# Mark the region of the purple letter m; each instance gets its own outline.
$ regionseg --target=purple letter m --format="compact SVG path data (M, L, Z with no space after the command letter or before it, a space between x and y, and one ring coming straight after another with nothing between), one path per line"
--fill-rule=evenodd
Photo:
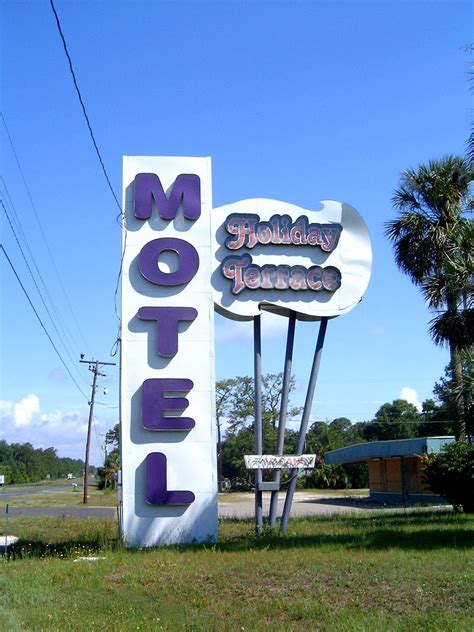
M166 220L174 219L182 201L182 205L184 217L190 220L195 220L200 217L201 207L200 177L194 174L179 174L172 187L168 198L157 175L152 173L142 173L135 176L134 211L135 216L140 219L150 219L152 211L152 201L154 201L160 217Z

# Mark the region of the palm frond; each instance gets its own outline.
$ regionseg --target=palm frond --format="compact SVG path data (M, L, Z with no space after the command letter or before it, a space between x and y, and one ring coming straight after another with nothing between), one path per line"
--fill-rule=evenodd
M464 297L464 307L469 307L472 303L474 280L474 222L463 215L469 196L469 185L473 178L472 163L459 156L447 156L441 159L418 165L417 169L407 169L401 176L400 185L395 191L392 199L394 207L399 211L397 217L384 225L384 233L392 243L396 265L419 286L430 308L458 307ZM437 325L432 323L434 340L442 343L449 318Z
M417 169L408 169L402 174L400 187L396 190L392 200L394 207L404 211L419 210L433 222L441 222L446 225L455 221L469 196L469 187L473 177L472 163L462 157L454 156L447 156L439 160L433 160L427 164L420 164Z
M445 344L453 345L459 349L469 349L474 343L474 309L466 309L462 311L448 310L435 318L431 320L429 331L431 336L436 344L441 346Z

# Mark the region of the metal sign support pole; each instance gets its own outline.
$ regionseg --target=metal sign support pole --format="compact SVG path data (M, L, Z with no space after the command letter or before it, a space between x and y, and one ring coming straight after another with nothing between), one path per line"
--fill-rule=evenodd
M306 435L319 369L327 326L328 321L328 317L323 317L321 320L312 367L304 408L299 434L297 447L295 454L300 455L303 453ZM286 496L280 527L280 533L285 534L288 526L293 496L296 486L298 469L292 469L290 481Z
M296 312L291 311L289 316L284 368L279 422L276 454L280 456L284 454L284 443L286 424L288 403L294 343L296 318ZM278 469L273 471L273 483L277 484L277 489L271 491L271 495L269 515L269 526L274 529L276 523L278 502L278 496L280 484L281 471Z
M262 382L261 359L261 316L259 315L254 317L254 412L255 444L256 454L261 455L263 452L263 432L262 409ZM257 535L261 533L263 522L263 502L261 486L262 480L262 469L257 469L255 473L255 530Z

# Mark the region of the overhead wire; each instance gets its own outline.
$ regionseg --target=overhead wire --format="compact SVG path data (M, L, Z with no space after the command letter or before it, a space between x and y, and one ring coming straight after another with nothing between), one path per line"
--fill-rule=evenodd
M112 406L103 402L95 402L96 406L97 405L103 406L110 409L117 409L119 408L118 404L117 406Z
M119 331L110 353L111 356L116 355L120 341L121 320L118 312L117 299L122 272L126 246L127 234L124 211L115 193L103 159L87 112L82 94L79 87L71 56L69 52L66 40L63 32L58 14L53 1L54 0L50 0L50 4L62 44L67 60L69 69L86 124L98 159L109 189L112 195L119 212L116 218L117 222L121 218L121 224L125 231L120 264L114 296L114 311L119 324Z
M121 339L121 318L119 313L117 304L120 281L122 276L123 265L125 254L126 249L127 237L128 233L126 228L125 217L123 221L124 234L121 257L120 265L119 270L117 277L116 285L114 293L114 310L116 318L118 322L118 329L116 338L111 348L110 352L110 356L112 357L116 356L118 352Z
M9 264L17 280L35 315L47 337L60 360L73 382L84 398L88 401L88 398L72 374L47 329L44 323L36 309L29 295L18 274L14 265L4 247L1 243L0 248Z
M66 57L68 62L70 73L72 77L74 85L82 110L89 132L92 141L104 175L111 193L120 212L119 216L123 215L122 209L114 191L98 146L85 106L81 92L77 81L76 76L66 42L55 6L53 0L50 0L50 5L53 12L58 30Z
M94 434L96 443L96 447L101 451L101 443L98 434L97 425L97 421L93 417L92 421L92 425L94 430Z
M358 424L368 424L384 426L388 424L418 424L422 425L430 423L431 424L451 424L455 423L451 420L427 420L423 419L419 420L409 420L402 418L400 420L390 421L379 421L375 419L367 421L351 422L351 426ZM321 420L309 420L308 423L311 424L317 423L321 424L328 426L333 422ZM298 423L301 421L298 419L288 419L287 422L290 423Z
M87 350L88 346L81 328L73 309L56 264L38 213L27 181L23 170L11 135L3 113L0 111L0 117L2 121L9 143L14 158L24 186L32 209L50 260L66 303L71 314L79 335Z
M7 209L2 198L0 200L0 204L2 207L17 244L29 273L43 305L54 329L67 355L73 366L75 361L70 352L62 335L59 330L51 313L46 303L44 296L40 289L21 245ZM78 370L77 372L83 381L87 383L83 375Z
M7 185L3 177L0 175L0 180L3 186L7 199L5 199L10 209L12 217L15 221L18 232L22 239L26 250L36 271L36 273L43 287L52 309L56 317L61 330L71 346L80 349L77 340L73 335L71 331L62 317L50 292L38 265L27 237L23 229L22 223L11 198ZM4 211L10 224L13 233L18 244L19 239L11 225L11 219L8 215L8 210L4 207ZM25 253L22 253L26 264L26 258ZM30 269L33 280L35 279Z

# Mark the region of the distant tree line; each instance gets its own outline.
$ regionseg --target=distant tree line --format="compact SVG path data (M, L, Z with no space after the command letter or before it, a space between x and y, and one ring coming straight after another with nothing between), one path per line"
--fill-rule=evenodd
M62 458L57 456L56 450L52 447L44 449L36 449L29 443L21 444L17 443L9 444L1 439L0 444L0 474L5 475L5 484L30 483L45 480L48 476L52 479L66 478L71 473L78 478L83 474L84 463L81 459Z

